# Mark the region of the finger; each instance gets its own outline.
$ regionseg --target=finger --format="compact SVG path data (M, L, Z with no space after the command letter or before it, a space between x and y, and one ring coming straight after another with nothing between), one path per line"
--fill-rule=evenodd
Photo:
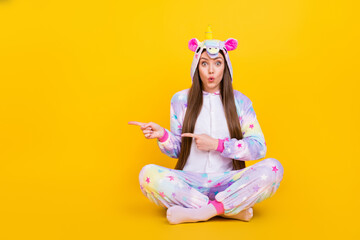
M198 135L190 133L184 133L180 135L183 137L194 137L194 138L198 137Z
M142 126L141 129L145 129L148 128L152 129L152 122L148 123Z
M143 126L145 123L134 121L129 121L128 124L130 125L134 125Z
M153 122L150 122L144 125L145 129L147 127L151 127L152 123Z
M147 130L143 130L144 135L145 134L152 133L154 131L150 130L146 129Z
M147 127L143 126L139 128L141 128L141 130L153 130L152 127Z
M152 134L153 133L148 133L150 134L145 134L145 137L149 139L154 138Z

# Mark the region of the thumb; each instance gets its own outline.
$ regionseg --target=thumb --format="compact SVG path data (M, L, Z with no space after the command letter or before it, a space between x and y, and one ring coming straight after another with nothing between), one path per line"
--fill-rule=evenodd
M141 127L141 129L145 129L149 127L152 129L154 129L154 126L152 122L150 122L146 124Z

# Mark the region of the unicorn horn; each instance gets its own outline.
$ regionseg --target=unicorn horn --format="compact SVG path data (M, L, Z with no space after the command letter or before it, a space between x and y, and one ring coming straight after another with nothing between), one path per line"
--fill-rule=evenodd
M213 39L212 32L210 25L208 25L207 30L205 33L205 38L206 40L210 40Z

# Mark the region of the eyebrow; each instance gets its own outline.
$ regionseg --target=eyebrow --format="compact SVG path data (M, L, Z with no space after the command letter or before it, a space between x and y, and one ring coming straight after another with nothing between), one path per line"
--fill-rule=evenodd
M207 58L203 57L199 58L201 59L210 60ZM219 59L220 58L222 61L222 58L220 57L216 57L214 60Z

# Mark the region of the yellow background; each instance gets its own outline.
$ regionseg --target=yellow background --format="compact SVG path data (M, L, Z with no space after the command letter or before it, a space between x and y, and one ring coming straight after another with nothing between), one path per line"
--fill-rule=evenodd
M23 1L5 0L0 3L0 239L117 239L125 237L148 239L201 239L212 237L227 239L314 239L319 237L329 239L359 239L359 150L359 33L356 1L204 1ZM267 157L277 158L284 166L284 179L274 196L254 206L254 218L249 222L215 218L207 222L191 224L171 225L166 221L165 210L153 204L141 193L138 181L138 173L144 165L152 163L173 168L176 162L159 151L155 140L146 140L138 126L127 125L128 121L154 122L169 129L170 115L170 100L173 93L191 87L190 69L193 53L188 48L187 43L193 36L203 42L208 23L212 28L214 38L222 40L232 37L239 41L238 49L229 53L234 73L233 86L252 100L268 146ZM250 161L247 166L258 162Z

